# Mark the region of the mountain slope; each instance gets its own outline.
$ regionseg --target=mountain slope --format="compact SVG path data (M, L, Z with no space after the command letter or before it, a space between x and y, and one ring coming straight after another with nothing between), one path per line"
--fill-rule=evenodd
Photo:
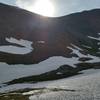
M44 17L30 12L24 10L19 8L2 4L0 4L0 45L3 46L16 46L20 48L18 50L26 48L24 46L20 45L14 41L11 42L7 41L7 38L11 41L10 39L12 38L20 42L22 39L25 43L27 41L31 42L32 50L29 51L31 52L23 53L25 54L7 52L2 50L0 50L0 61L2 62L6 62L10 64L27 64L36 63L46 59L49 57L54 56L58 56L71 57L70 53L72 52L70 49L66 48L72 44L76 45L83 49L85 52L93 55L100 56L97 52L99 52L98 45L96 45L100 40L98 40L94 41L94 40L89 38L88 36L96 37L96 38L100 36L96 33L99 33L100 31L100 10L98 9L87 11L80 13L72 14L67 16L55 18ZM12 51L14 49L16 48L12 47ZM93 49L86 48L89 47Z
M40 16L40 15L33 13L27 11L19 8L7 5L1 4L0 5L0 62L8 63L6 64L0 64L2 70L1 71L1 80L5 82L10 81L12 81L11 82L7 84L13 83L24 82L41 81L48 80L57 79L74 75L79 74L80 71L85 69L94 68L100 68L100 9L95 9L90 11L86 11L69 15L67 16L53 18ZM4 69L10 71L6 72L2 73L3 68ZM11 73L13 73L11 77L9 77ZM14 64L22 64L20 65L13 65ZM13 64L10 66L7 64ZM24 70L20 70L20 66L22 69ZM2 79L2 75L3 77L4 75L3 80ZM28 65L23 65L23 64L27 64ZM7 66L9 66L9 70L8 68ZM53 78L50 77L52 76Z

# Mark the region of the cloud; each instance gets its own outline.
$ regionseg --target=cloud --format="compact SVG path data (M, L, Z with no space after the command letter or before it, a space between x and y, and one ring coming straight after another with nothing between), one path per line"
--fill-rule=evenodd
M36 1L37 0L16 0L16 2L15 2L17 6L19 6L21 8L27 9L28 10L32 10L29 8L31 8Z
M100 8L100 0L89 0L91 1L87 0L50 0L54 5L56 9L56 13L55 16L60 16L69 14L82 11L84 10L88 10L96 8ZM16 0L16 5L22 8L32 11L33 4L38 0Z
M55 0L55 4L57 9L56 13L57 11L57 14L61 15L65 15L68 14L82 11L87 10L98 8L100 8L100 0L89 0L91 1L87 0Z

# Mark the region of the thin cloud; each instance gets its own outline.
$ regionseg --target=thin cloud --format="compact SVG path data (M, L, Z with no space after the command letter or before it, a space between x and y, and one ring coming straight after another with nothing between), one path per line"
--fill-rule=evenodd
M87 10L93 9L96 8L100 8L100 0L89 0L91 1L87 0L51 0L51 1L54 5L56 9L56 11L54 12L56 12L55 16L61 16L73 13L82 11ZM16 5L20 7L28 10L32 10L31 7L32 9L33 5L37 0L16 0Z
M36 0L16 0L16 2L15 2L17 6L18 6L22 8L27 9L32 6L33 6L33 5Z

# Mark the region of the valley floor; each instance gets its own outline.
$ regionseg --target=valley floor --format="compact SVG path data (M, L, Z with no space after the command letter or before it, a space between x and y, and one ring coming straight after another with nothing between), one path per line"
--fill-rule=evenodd
M13 85L5 86L0 89L0 100L100 100L100 69L88 69L90 70L86 70L82 71L83 74L78 75L68 78L57 80L53 81L41 82L34 84L30 83L32 84L23 83L25 84L17 84Z

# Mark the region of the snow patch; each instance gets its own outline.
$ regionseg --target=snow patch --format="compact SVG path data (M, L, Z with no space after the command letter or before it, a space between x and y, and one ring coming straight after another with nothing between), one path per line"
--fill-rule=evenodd
M17 44L23 46L23 47L14 46L10 45L4 46L0 46L0 52L2 52L14 54L21 54L19 55L27 54L33 51L33 49L31 45L32 45L32 42L25 40L22 39L18 40L14 38L10 37L12 38L6 38L6 41L10 43Z
M46 42L44 41L37 41L37 43L44 44Z
M96 44L100 45L100 42L99 42Z
M73 44L70 45L72 46L76 49L82 51L82 49L77 46Z
M39 92L41 90L33 90L35 91L31 91L22 93L24 95L31 95Z
M71 47L66 47L72 50L72 54L74 54L78 55L79 58L85 57L90 58L92 58L92 60L86 61L85 62L89 63L93 63L100 62L100 57L93 56L89 54L86 55L81 53L80 50L75 48L75 49Z
M25 48L27 47L23 48L25 47L20 47L14 46L8 45L10 46L0 46L0 52L9 53L14 54L18 54L22 55L27 54L33 51L31 50L33 49Z
M97 40L97 42L98 40L97 45L100 46L100 33L98 33L99 37L95 37L89 36L87 37L94 40ZM97 49L100 50L100 48ZM97 53L98 53L98 52L97 51Z
M41 62L37 64L27 65L9 65L4 63L0 63L0 83L2 83L13 80L13 79L17 79L23 77L34 75L39 75L46 72L52 71L60 67L61 66L66 64L71 66L75 67L77 66L73 65L79 63L78 58L73 57L71 58L67 58L59 56L55 57L57 56L53 57L51 57L46 60Z
M56 74L61 75L62 73L61 72L57 72Z
M93 39L99 41L100 41L100 37L96 38L97 37L88 36L88 38Z
M89 54L85 55L80 52L79 49L77 49L70 47L66 47L72 50L72 53L76 54L80 57L74 57L68 58L60 56L56 56L48 58L48 59L41 62L37 64L27 65L9 65L4 63L0 63L0 83L1 83L13 80L13 79L17 79L23 77L25 77L33 75L38 75L51 71L58 69L60 66L64 65L68 65L75 68L76 66L77 68L76 64L80 63L82 61L79 61L79 58L83 57L92 58L92 60L86 61L85 62L89 63L93 63L100 62L100 58L95 56L93 56Z
M85 45L81 45L84 47L90 49L92 49L92 47Z
M70 53L75 54L77 54L79 58L80 57L88 57L86 55L82 54L79 50L75 48L75 49L71 47L66 47L71 50L73 51Z
M32 42L27 40L23 40L23 39L18 40L12 37L10 38L6 38L6 41L10 43L11 43L15 44L13 43L18 44L27 48L28 48L32 49L31 44L32 46Z
M41 88L46 88L53 89L51 88L65 89L69 89L69 90L73 89L73 90L78 88L80 91L80 88L85 87L87 88L88 83L90 87L91 86L90 83L96 82L93 86L98 84L96 83L100 83L100 69L88 69L90 70L86 70L80 71L84 74L77 75L72 77L56 80L52 81L41 82L32 84L30 83L31 84L26 83L20 84L8 85L10 86L3 87L0 89L0 93L10 92L11 91L15 91L21 89L25 89L30 88L28 89ZM38 90L34 91L31 91L23 93L23 95L32 95L34 93L38 92Z
M97 34L100 35L100 33Z

